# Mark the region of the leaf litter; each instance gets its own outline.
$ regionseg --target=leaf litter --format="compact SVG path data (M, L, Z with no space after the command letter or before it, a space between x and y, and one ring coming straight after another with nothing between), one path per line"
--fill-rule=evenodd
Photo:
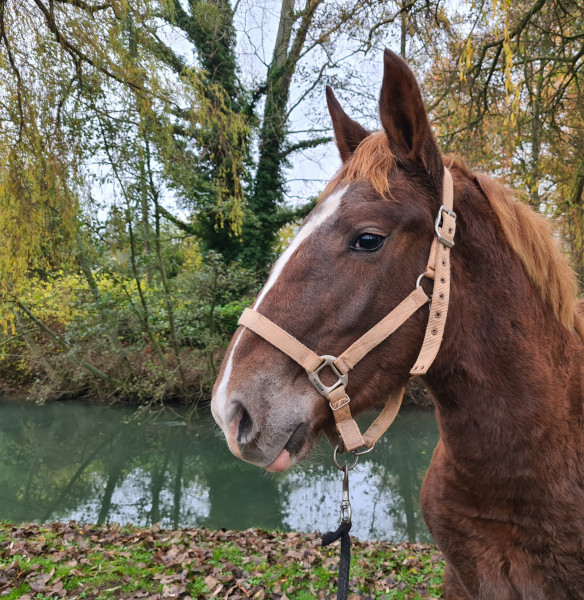
M138 600L190 599L263 600L299 600L336 598L339 545L322 549L316 534L286 533L254 529L241 531L188 528L177 530L163 530L157 525L147 528L113 525L83 525L73 522L42 525L0 523L0 599L40 600L66 598ZM418 543L363 542L353 539L349 600L371 599L430 600L441 597L444 558L434 546Z

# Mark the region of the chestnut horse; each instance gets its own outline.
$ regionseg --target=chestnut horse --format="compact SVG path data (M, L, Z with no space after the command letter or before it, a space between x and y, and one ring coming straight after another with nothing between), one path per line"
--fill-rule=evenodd
M434 221L440 207L445 165L452 175L457 226L451 257L450 308L439 353L423 379L434 400L441 437L422 488L422 509L428 527L447 561L444 589L445 600L584 599L584 464L583 403L584 327L577 313L575 276L555 244L545 219L514 199L510 191L487 176L471 172L460 159L443 157L433 136L415 77L402 59L386 50L379 108L383 130L372 134L348 117L327 88L327 100L343 165L287 250L279 258L253 308L318 353L337 355L378 322L410 293L426 264L434 235ZM295 361L249 329L240 327L230 345L213 392L212 411L234 455L271 471L282 470L303 460L321 433L335 427L330 409ZM353 369L348 389L354 414L382 403L390 392L406 384L426 331L428 305L421 307ZM421 285L429 295L434 283L424 278Z

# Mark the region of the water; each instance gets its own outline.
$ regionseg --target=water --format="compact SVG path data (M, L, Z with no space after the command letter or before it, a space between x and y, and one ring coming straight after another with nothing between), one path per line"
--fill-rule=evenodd
M282 475L272 476L231 456L207 410L190 419L170 409L156 416L132 417L132 410L70 402L38 406L0 401L0 519L17 522L40 521L116 522L143 526L158 522L166 528L186 526L235 529L254 527L307 531L334 529L338 520L342 475L332 464L330 448L323 441L307 465ZM370 454L362 456L350 479L354 523L352 533L361 539L432 541L420 513L419 490L439 435L431 410L402 410L395 423Z

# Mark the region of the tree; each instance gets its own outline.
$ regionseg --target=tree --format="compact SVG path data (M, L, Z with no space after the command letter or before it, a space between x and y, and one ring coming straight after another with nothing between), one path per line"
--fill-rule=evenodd
M294 110L318 95L322 107L324 83L347 58L335 53L339 47L345 47L348 55L369 53L388 28L393 28L393 35L399 35L404 49L409 30L423 14L435 10L433 2L383 3L374 0L334 3L323 0L306 0L300 7L295 0L283 0L279 6L279 15L273 49L267 63L258 53L257 60L266 66L258 79L247 86L237 65L234 22L237 16L225 0L191 1L186 8L177 0L166 16L169 24L180 29L192 44L209 81L225 91L231 100L230 108L248 119L251 134L240 142L249 150L254 146L257 150L248 154L249 176L245 190L247 198L243 207L241 236L229 235L223 227L228 221L209 212L197 217L197 227L208 248L221 252L228 260L239 260L248 268L264 271L273 259L277 234L282 226L306 215L313 204L309 202L293 209L286 205L284 173L290 159L295 153L316 147L330 141L330 128L326 127L323 132L313 132L306 138L296 139L290 130ZM211 135L202 145L208 149L210 173L228 167L228 158L218 150ZM175 51L167 46L161 54L178 71L184 67ZM238 11L246 14L256 9L237 2ZM227 186L228 194L234 194L234 189ZM349 72L348 77L356 75L354 70ZM296 98L290 98L294 88ZM443 26L438 19L437 27Z
M449 52L434 61L434 90L449 90L452 99L438 106L435 115L446 148L456 148L476 163L511 179L512 185L523 191L534 208L561 217L577 269L583 269L581 199L579 184L581 177L581 159L584 142L581 125L584 103L582 88L584 69L584 7L578 1L548 2L540 1L503 4L499 10L483 6L477 14L470 34L456 33L450 41Z
M166 180L172 170L183 173L195 162L191 184L199 193L195 211L215 211L227 215L234 230L241 227L242 192L224 196L227 185L239 191L245 153L238 144L248 129L244 119L231 111L225 90L205 81L199 68L185 68L179 75L171 73L159 56L164 46L158 34L157 17L167 4L114 2L101 4L62 1L46 4L42 1L0 3L0 68L3 78L1 100L6 118L1 122L0 221L4 229L0 242L0 318L6 334L16 335L16 317L21 310L23 328L32 322L45 339L54 357L66 357L70 365L79 365L116 388L119 395L127 393L126 379L138 377L119 341L119 327L112 327L104 315L109 311L100 288L107 272L128 295L143 334L155 351L167 389L175 388L175 372L182 387L186 386L173 310L172 295L163 243L161 190L167 196L173 193ZM121 379L112 376L90 361L77 355L77 350L50 327L23 300L23 295L30 295L30 280L44 281L80 269L112 345L120 357ZM105 184L113 189L113 197L106 209L108 225L117 232L109 251L129 259L110 264L102 256L92 265L100 228L94 216L105 208L94 196L97 187ZM168 319L168 339L174 355L171 366L151 318L152 303L144 283L161 287ZM205 148L200 141L212 134L229 162L229 169L216 169L204 183L216 193L206 194L199 184L204 178ZM190 132L191 147L184 147L175 137L175 130ZM50 362L44 361L46 370L54 374ZM94 271L101 271L101 280L97 282ZM29 348L36 341L29 336Z
M86 386L90 372L109 393L161 398L188 393L195 379L189 365L202 365L197 381L210 381L225 342L274 257L283 225L289 232L313 207L319 183L303 190L300 204L290 202L289 172L297 160L337 154L329 144L331 132L324 102L324 82L332 83L353 116L376 126L378 56L386 45L400 48L422 81L428 106L444 151L458 150L476 165L509 177L536 208L560 215L576 262L584 272L582 127L583 10L575 0L505 3L452 10L438 0L281 0L268 8L246 1L206 0L138 2L69 0L9 0L0 4L0 227L0 322L3 326L2 349L18 343L61 395ZM255 20L263 21L260 34L247 25ZM71 311L56 299L70 297Z

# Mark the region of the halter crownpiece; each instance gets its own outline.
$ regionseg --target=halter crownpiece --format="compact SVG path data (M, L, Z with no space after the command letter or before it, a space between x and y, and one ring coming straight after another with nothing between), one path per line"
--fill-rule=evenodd
M430 302L430 315L420 353L410 372L412 376L425 375L437 355L443 336L449 304L450 284L450 250L454 245L456 215L453 210L453 182L449 170L445 167L444 172L442 205L435 220L435 232L426 269L418 278L415 289L385 317L356 341L337 358L330 355L319 356L283 329L253 309L245 309L238 323L246 327L286 354L306 370L309 380L321 395L328 399L345 450L354 451L364 447L368 452L396 418L404 393L404 388L393 391L382 411L363 436L350 412L350 398L346 392L349 371L365 356L408 320L420 307ZM319 372L328 366L338 379L333 385L327 386L320 380ZM420 285L423 277L434 280L433 294L429 297Z

